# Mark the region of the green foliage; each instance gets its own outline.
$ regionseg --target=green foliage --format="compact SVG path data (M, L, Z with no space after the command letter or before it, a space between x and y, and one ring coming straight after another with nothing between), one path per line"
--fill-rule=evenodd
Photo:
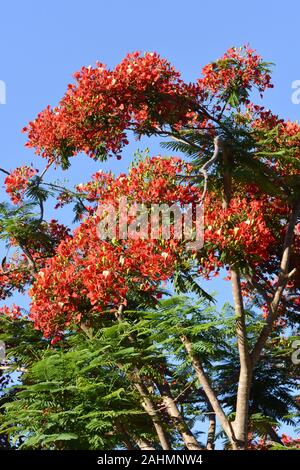
M21 319L16 322L2 318L0 340L7 342L9 352L8 359L12 369L23 368L20 384L7 386L1 401L0 436L7 436L11 445L21 449L96 449L137 448L138 437L145 439L159 449L159 442L150 418L145 412L135 385L136 377L141 380L159 413L174 448L182 448L181 436L173 422L162 407L162 398L167 389L175 399L188 427L199 428L199 423L205 420L209 409L206 397L199 383L181 340L183 336L189 338L193 346L193 352L200 358L220 401L227 410L234 410L239 372L235 346L235 320L231 306L226 306L220 314L212 302L204 298L194 300L181 296L164 299L152 308L139 307L133 302L124 313L124 318L115 319L110 312L100 319L96 329L86 327L80 332L67 335L57 346L53 347L34 330L30 322ZM287 357L280 355L281 346L276 348L275 343L255 369L253 386L251 391L250 426L254 435L264 436L281 422L296 424L299 407L295 399L296 383ZM257 332L254 313L249 311L249 338L254 342Z
M178 402L188 425L193 426L198 419L203 419L207 405L182 346L179 334L189 334L193 338L195 350L200 352L209 368L211 360L221 357L223 348L215 310L203 301L192 305L183 296L164 301L152 310L135 309L126 311L126 319L118 321L109 316L102 320L102 327L88 336L83 333L70 335L61 342L58 349L45 344L36 357L26 358L28 342L33 344L28 335L22 346L14 343L9 356L14 365L26 363L27 371L23 373L22 384L6 389L12 399L4 401L1 423L1 433L10 435L11 442L23 449L104 449L124 447L124 435L134 443L137 437L143 436L157 446L157 437L150 419L145 413L132 379L137 370L156 406L160 406L162 390L167 380L173 397L178 396ZM162 411L162 418L175 448L182 446L178 433L167 415Z

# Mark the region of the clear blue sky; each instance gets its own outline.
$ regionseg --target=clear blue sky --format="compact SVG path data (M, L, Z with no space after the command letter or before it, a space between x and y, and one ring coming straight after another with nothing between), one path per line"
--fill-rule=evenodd
M297 119L300 107L291 102L291 82L300 78L299 35L300 1L287 0L283 2L255 0L244 2L236 0L205 2L198 0L139 0L80 0L34 0L1 2L0 47L0 80L5 81L7 90L7 103L0 106L0 150L1 166L10 169L23 164L32 162L42 169L44 163L34 156L33 151L24 148L25 137L19 130L48 104L55 105L64 93L73 73L83 65L93 65L97 59L113 67L126 53L136 50L157 52L170 59L188 81L197 78L203 65L215 59L230 46L248 43L268 60L276 64L273 77L275 88L267 93L266 102L274 111L292 119ZM86 157L75 158L69 181L76 183L86 179L99 167ZM111 160L104 166L117 173L126 170L137 143L133 142L125 151L122 162ZM230 286L220 281L214 281L214 288L222 291L221 300L230 299ZM147 142L154 154L158 152L157 142ZM144 141L139 146L147 145Z
M275 63L273 79L276 87L266 94L266 105L287 118L297 119L300 107L291 102L292 82L300 78L299 56L298 52L300 4L297 0L287 0L283 2L251 0L245 4L237 0L206 2L194 0L181 1L177 0L126 1L116 0L57 0L47 1L29 0L23 2L15 0L1 4L0 48L1 46L0 77L6 84L7 103L0 106L0 150L1 166L10 169L25 163L31 163L42 168L45 162L34 156L33 151L24 148L25 137L19 130L49 104L54 106L64 93L67 85L72 79L71 75L83 65L90 65L99 60L112 67L122 59L126 53L136 50L155 51L168 58L180 70L187 81L194 80L199 76L202 66L218 57L230 46L248 43L259 51L267 60ZM62 176L68 177L71 183L77 183L88 179L91 173L98 169L99 165L84 157L74 158L70 174ZM149 145L153 153L159 153L157 141L133 143L126 148L121 162L112 159L104 166L117 173L126 170L134 150ZM230 299L229 285L217 280L214 285L222 293L221 300ZM71 220L71 212L65 212L65 220ZM62 177L59 173L55 177Z

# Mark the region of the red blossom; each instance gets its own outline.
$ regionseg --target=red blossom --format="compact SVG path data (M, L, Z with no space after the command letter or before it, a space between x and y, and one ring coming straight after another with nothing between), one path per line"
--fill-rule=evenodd
M161 282L171 278L183 255L183 242L173 238L169 240L157 239L122 239L117 242L100 240L97 231L98 217L92 214L74 231L73 236L66 239L58 246L55 256L47 260L45 266L38 274L30 293L32 299L30 316L34 320L36 327L44 332L45 336L59 334L71 324L81 322L82 318L94 313L96 315L125 302L128 291L155 293ZM111 174L99 172L94 175L92 182L77 188L82 192L86 191L91 201L109 203L117 207L121 196L127 196L129 201L141 201L145 203L174 203L185 204L198 201L200 196L198 189L190 184L178 184L177 175L184 170L185 164L178 158L166 159L155 157L141 162L126 175L113 178Z
M29 180L39 171L31 167L25 165L17 168L13 171L6 177L4 182L6 187L6 191L9 195L11 199L14 204L20 204L22 198L28 187Z
M207 94L209 92L226 101L234 91L239 102L245 103L248 97L248 93L254 86L258 89L260 93L273 86L270 81L271 77L263 63L261 56L247 46L239 48L231 48L227 50L223 56L216 61L205 66L202 70L203 78L198 79L198 85L203 92Z
M100 157L107 153L118 155L122 147L128 143L126 130L132 128L138 133L150 132L167 123L176 125L180 122L187 122L191 119L189 115L194 105L196 90L194 86L185 84L170 63L155 53L147 53L143 55L137 52L127 56L114 70L108 70L104 64L97 63L96 67L84 67L74 75L77 83L69 85L68 90L57 108L52 109L48 107L33 121L23 130L28 133L29 139L27 145L36 149L36 153L47 158L63 162L64 156L69 157L81 151L85 152L92 157Z
M4 315L14 320L20 318L22 315L20 307L15 304L13 304L12 307L5 306L1 307L0 308L0 314Z

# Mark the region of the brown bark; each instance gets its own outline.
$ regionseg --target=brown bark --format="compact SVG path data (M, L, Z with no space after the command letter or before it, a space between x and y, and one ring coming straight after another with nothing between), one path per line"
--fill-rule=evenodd
M169 388L166 384L164 387L160 387L164 405L166 412L169 416L180 434L185 445L189 450L201 450L201 447L194 436L192 432L187 425L176 404L173 398ZM124 307L120 306L116 315L118 320L122 321L123 317L123 313ZM136 383L135 386L141 395L141 387L140 389L141 382L139 381L138 388ZM129 336L129 340L131 343L135 343L135 339L131 336ZM147 411L144 404L144 408L147 413L150 409L148 404L148 411ZM137 375L139 371L135 370L135 374ZM145 391L147 394L146 386ZM153 415L153 409L152 411L152 417Z
M238 271L231 270L231 277L234 303L236 319L236 330L240 363L240 367L236 405L236 414L233 426L238 448L242 450L247 447L248 437L248 417L249 399L252 377L252 367L249 352L245 318L245 314L241 290L240 276Z
M139 376L138 371L135 370L133 374L127 375L128 379L132 382L135 388L139 394L141 398L141 404L143 408L150 418L152 422L159 440L161 446L163 450L171 450L171 447L168 438L161 421L159 413L154 404L149 396L147 388L143 383ZM123 369L122 364L118 364L119 369Z
M140 450L155 450L155 449L149 440L144 438L133 436L129 434L122 423L116 423L116 428L119 433L121 433L123 442L127 449L130 450L135 450L137 446Z
M195 354L193 353L191 341L186 337L182 335L181 340L190 358L198 379L213 409L224 431L229 439L232 446L235 450L237 448L236 441L233 429L231 424L228 420L220 404L218 399L207 378L202 366L201 362Z
M231 156L229 151L223 141L221 144L222 151L223 169L223 208L227 208L230 202L232 190L232 180L230 168L231 160Z
M170 450L171 448L168 439L161 422L159 414L154 405L151 399L148 394L148 391L144 384L140 381L136 380L134 384L135 387L139 393L142 399L142 405L147 414L149 415L152 421L154 426L161 445L163 450Z
M129 450L134 450L135 448L134 443L133 443L131 438L125 429L122 423L117 423L116 426L117 431L122 434L122 440L128 451Z
M236 321L236 331L240 364L240 368L236 404L236 415L233 425L237 448L241 450L247 448L248 436L248 414L250 390L252 378L252 366L249 351L249 347L248 343L245 314L241 289L240 275L238 270L231 265L231 275L232 289ZM231 161L231 155L224 143L222 147L223 167L223 208L228 208L231 199L232 189L232 180L230 167Z
M300 201L298 200L295 205L289 221L285 238L282 257L280 267L280 272L278 281L272 301L268 300L269 308L269 314L266 325L264 326L251 354L250 354L247 336L245 317L239 272L231 266L231 274L233 294L236 319L236 329L240 362L240 370L237 395L236 410L236 417L233 425L238 449L246 449L248 440L248 417L249 399L253 373L253 368L258 361L261 353L272 330L273 326L278 314L278 309L286 284L293 273L289 273L289 264L294 236L294 228L300 213ZM227 150L223 144L223 153L224 171L223 180L224 192L223 207L225 208L229 206L231 195L231 180L230 171L228 167L230 163L230 157Z
M278 280L272 300L268 300L269 312L266 323L261 332L251 354L251 358L253 366L258 362L261 353L272 330L278 315L278 310L282 296L288 281L294 273L295 271L289 272L289 267L294 237L294 229L300 215L300 200L298 199L291 213L285 237L282 256L280 266L280 271Z
M208 411L207 413L209 421L208 432L207 436L206 449L209 450L214 450L215 446L215 442L216 422L216 415L211 406L209 402L208 403Z
M181 436L185 446L189 450L201 450L202 448L199 444L192 432L187 425L174 400L168 385L164 385L166 386L160 387L160 392L162 396L165 409L175 426Z
M150 451L155 450L155 449L152 444L148 440L144 438L136 437L135 440L139 448L144 451L144 450L148 450Z
M167 435L164 430L163 426L160 419L159 413L151 399L148 392L147 388L144 384L137 368L135 368L133 373L128 378L133 382L134 386L138 392L141 397L141 403L144 409L151 419L163 450L169 450L171 449L169 441ZM123 319L124 305L120 305L116 314L117 320L121 322ZM131 335L128 340L132 343L135 341Z

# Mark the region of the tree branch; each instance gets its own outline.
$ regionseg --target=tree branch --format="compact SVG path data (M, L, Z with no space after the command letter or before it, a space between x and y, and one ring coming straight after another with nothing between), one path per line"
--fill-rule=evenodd
M287 227L284 243L282 256L280 264L280 271L272 300L269 303L269 312L266 323L263 328L251 353L251 359L253 367L258 362L260 355L273 328L275 320L277 319L278 313L278 308L284 291L289 280L295 272L295 270L289 271L289 265L291 254L294 237L294 229L300 215L300 198L295 204L290 216L290 218Z
M210 403L212 408L220 422L221 426L223 427L224 431L229 439L233 448L236 448L236 440L232 425L226 416L214 391L211 386L202 366L201 362L198 357L194 354L191 341L185 336L181 336L181 340L186 350L191 361L195 371L200 384Z

